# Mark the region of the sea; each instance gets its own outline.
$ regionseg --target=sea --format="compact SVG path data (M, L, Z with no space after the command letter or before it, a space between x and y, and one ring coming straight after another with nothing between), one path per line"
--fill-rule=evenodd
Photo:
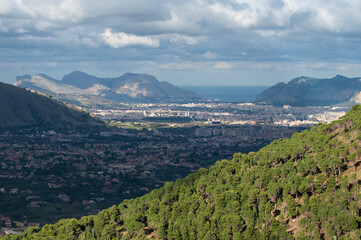
M271 86L180 86L182 89L194 92L198 94L202 98L206 100L217 100L221 102L254 102L255 98L265 90Z

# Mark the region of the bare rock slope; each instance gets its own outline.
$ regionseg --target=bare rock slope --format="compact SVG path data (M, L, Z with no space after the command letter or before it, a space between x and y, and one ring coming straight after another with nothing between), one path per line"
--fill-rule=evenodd
M184 100L199 99L200 97L195 93L187 91L163 81L159 81L154 77L150 75L144 74L125 73L124 75L114 78L99 78L83 72L76 71L69 74L65 75L61 81L50 77L44 74L38 74L32 77L30 75L18 76L15 85L24 87L44 92L58 94L68 94L73 95L78 94L99 96L108 99L116 101L136 101L143 100L148 101L171 100Z

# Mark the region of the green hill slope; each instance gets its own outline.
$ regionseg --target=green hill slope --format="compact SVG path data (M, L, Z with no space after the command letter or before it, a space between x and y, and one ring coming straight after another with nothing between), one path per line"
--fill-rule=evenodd
M0 83L0 127L4 128L37 126L46 129L74 129L101 126L105 125L100 121L96 120L84 112L79 111L68 107L64 104L54 100L48 97L33 93L24 89L7 84Z
M331 239L361 239L360 223L361 195L360 196L361 162L361 106L357 105L340 120L327 125L321 125L297 134L288 140L277 140L259 151L246 154L235 154L232 161L220 161L209 169L201 169L196 173L174 183L168 183L163 187L137 199L127 200L117 206L104 210L97 215L84 217L79 220L73 219L62 220L53 225L46 225L41 229L33 228L18 236L6 237L5 239L172 239Z

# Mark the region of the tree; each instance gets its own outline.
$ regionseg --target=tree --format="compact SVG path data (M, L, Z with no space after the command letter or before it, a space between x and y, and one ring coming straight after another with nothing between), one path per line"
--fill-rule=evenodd
M288 215L293 218L297 216L298 214L297 204L296 203L293 197L289 195L289 196L286 197L287 211Z

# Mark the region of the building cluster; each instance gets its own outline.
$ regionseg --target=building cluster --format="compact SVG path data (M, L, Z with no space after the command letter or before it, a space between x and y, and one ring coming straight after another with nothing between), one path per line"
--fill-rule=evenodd
M87 109L94 115L104 119L133 120L138 120L163 117L177 117L182 118L186 117L196 121L205 121L210 124L216 121L229 125L253 125L262 124L286 126L308 126L316 124L320 122L328 123L338 118L346 113L350 109L347 107L292 107L287 105L280 107L269 105L258 105L251 103L219 103L191 103L185 104L177 103L141 104L125 104L119 109Z
M118 129L102 132L89 134L79 133L57 133L53 131L43 132L6 132L0 134L0 197L2 206L9 205L17 206L20 211L27 214L23 216L16 215L9 209L0 207L5 220L0 222L0 227L18 227L17 222L23 222L25 227L36 224L43 224L42 218L33 220L31 214L42 209L51 209L64 208L67 212L80 211L79 215L94 214L101 209L119 203L124 199L139 196L154 188L162 186L166 181L173 181L195 171L201 167L208 167L216 161L223 159L230 159L235 152L255 150L276 138L288 137L300 129L286 127L272 126L241 126L213 125L209 126L184 128L168 128L138 131L134 130Z

